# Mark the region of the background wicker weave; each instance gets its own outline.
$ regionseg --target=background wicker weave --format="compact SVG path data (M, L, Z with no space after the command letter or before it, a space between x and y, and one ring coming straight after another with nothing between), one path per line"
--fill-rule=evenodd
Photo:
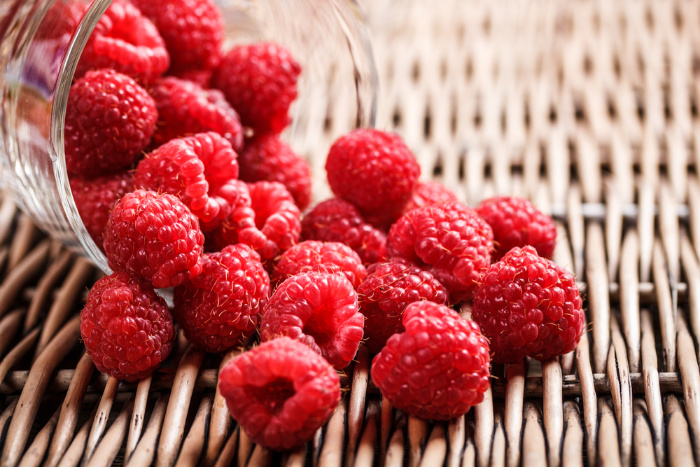
M128 460L134 465L206 464L369 465L574 465L591 464L688 465L700 460L700 380L696 337L700 335L700 191L697 170L700 153L700 79L700 1L484 0L363 0L372 31L380 81L377 127L399 131L419 158L424 178L439 179L471 204L498 192L528 196L543 210L554 215L560 226L555 261L577 273L585 299L590 329L574 353L548 363L527 362L495 367L492 387L484 402L462 418L446 423L431 423L408 417L383 403L368 378L369 356L362 351L346 375L351 388L327 426L303 450L279 455L255 446L235 427L215 389L218 359L188 348L181 338L164 370L137 385L120 384L97 373L78 342L79 324L76 315L85 289L98 275L90 265L44 237L5 199L0 204L0 422L2 465L76 465L89 456L91 466ZM325 131L310 136L302 149L312 162L318 199L328 195L322 167L331 135L349 128L348 101L336 96L309 113Z

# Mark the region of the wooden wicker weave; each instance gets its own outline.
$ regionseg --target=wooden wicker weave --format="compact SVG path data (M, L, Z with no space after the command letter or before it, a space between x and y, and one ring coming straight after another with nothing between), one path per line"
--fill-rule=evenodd
M79 342L78 312L85 288L99 276L92 266L41 235L7 198L0 203L0 465L148 465L316 465L320 466L471 465L691 465L700 459L700 378L696 337L700 336L700 118L700 0L577 0L568 2L551 0L365 0L380 78L377 127L398 130L418 156L425 177L439 179L471 204L498 192L528 196L560 222L555 261L578 274L590 328L574 353L543 364L532 361L493 367L493 385L482 404L450 423L429 423L392 410L368 380L369 356L362 350L347 374L348 393L326 427L303 450L275 454L253 444L231 419L216 388L217 368L227 360L204 355L179 338L168 364L152 378L136 384L120 384L97 373ZM314 167L317 198L327 196L322 163L332 136L350 127L343 96L336 96L311 113L325 131L307 140L304 149Z

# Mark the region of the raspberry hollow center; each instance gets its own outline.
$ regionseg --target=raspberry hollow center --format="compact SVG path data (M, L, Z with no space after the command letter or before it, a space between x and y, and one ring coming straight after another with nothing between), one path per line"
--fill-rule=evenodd
M333 313L325 307L321 307L320 309L316 310L306 322L302 330L303 334L313 337L314 341L319 347L323 348L333 340L337 336L338 332L337 326L333 323Z
M268 411L271 415L277 415L282 409L286 401L296 393L292 381L286 378L278 378L261 387L251 385L247 385L245 389L248 396L262 404Z

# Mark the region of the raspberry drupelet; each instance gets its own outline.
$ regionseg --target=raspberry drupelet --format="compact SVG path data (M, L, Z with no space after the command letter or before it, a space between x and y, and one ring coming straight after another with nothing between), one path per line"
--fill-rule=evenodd
M148 86L156 81L169 68L170 58L164 42L156 27L149 19L142 15L138 8L131 3L121 0L115 0L109 6L93 30L81 55L75 73L75 79L83 76L87 71L101 69L111 69L132 77L141 85Z
M308 240L297 244L282 254L272 274L272 284L278 284L290 277L303 272L339 273L346 277L356 290L367 274L367 272L358 254L349 247L341 243L335 242L323 242Z
M134 183L136 187L178 196L198 218L205 222L211 222L218 217L221 207L214 196L221 185L238 177L239 168L236 154L227 140L217 133L207 132L188 137L174 139L159 147L142 159L139 163L134 174Z
M260 330L261 341L267 341L284 335L301 341L316 351L338 370L345 368L355 356L363 335L364 317L358 310L357 294L351 284L344 276L337 274L313 273L301 273L286 280L277 288L264 308Z
M111 70L99 70L88 73L75 82L70 89L66 111L64 134L65 138L65 157L67 170L70 175L91 176L105 175L128 168L140 157L143 149L149 144L158 116L155 104L151 96L130 77Z
M344 243L356 251L366 266L370 265L376 262L385 260L387 256L386 247L386 235L382 232L365 222L358 210L350 203L338 198L333 198L317 204L311 211L307 213L302 221L302 238L306 240L313 240Z
M527 356L543 361L571 351L575 348L581 337L585 326L585 316L582 310L582 301L573 275L547 259L539 256L533 247L528 246L523 248L514 248L499 261L489 267L475 297L472 312L473 319L478 323L484 334L490 341L495 363L516 362Z
M137 190L124 196L115 206L111 213L104 236L104 245L109 267L116 271L122 271L157 288L175 287L200 273L204 238L196 218L179 199L171 195L142 190Z
M322 357L302 343L286 337L281 337L264 343L234 358L224 367L219 375L219 389L232 416L255 443L274 450L288 450L301 445L310 440L318 429L322 427L330 417L340 400L340 381L335 369Z
M487 223L472 209L460 203L453 202L438 206L429 206L412 210L403 215L392 227L387 237L387 250L390 257L401 257L428 271L445 286L449 293L449 302L454 303L472 299L483 274L490 263L490 256L493 249L493 233Z
M293 151L291 147L276 134L265 134L248 141L239 158L241 179L248 182L267 181L274 181L282 183L292 195L300 210L304 210L309 204L311 200L311 172L308 162Z
M420 176L420 167L415 157L398 135L373 129L357 129L341 137L333 143L329 151L325 166L330 187L335 195L355 205L364 217L374 225L386 230L401 214L404 206L409 200Z
M371 367L371 377L383 395L398 409L424 419L447 420L463 415L472 407L483 400L483 393L489 388L489 345L476 323L462 319L453 309L428 301L421 301L407 305L403 318L405 332L393 335L379 354L374 357Z
M102 278L95 283L89 292L86 303L81 312L81 336L89 354L99 371L123 380L133 381L150 376L169 355L175 335L173 320L164 299L158 296L153 289L122 272L118 272Z
M485 199L476 209L477 213L484 218L491 227L494 234L494 242L496 249L494 256L495 260L499 259L506 253L515 247L533 246L541 257L551 258L554 252L557 233L556 226L552 218L537 210L531 202L522 198L507 196Z
M212 69L217 66L221 58L221 48L224 36L224 26L221 13L213 0L129 0L138 7L142 14L151 20L159 30L171 58L169 73L177 73L182 71L202 69Z
M204 255L202 263L202 272L194 278L175 288L173 313L188 340L198 348L214 353L222 352L244 343L254 332L260 320L261 311L270 295L270 281L257 253L246 245L238 244L225 247L221 252Z
M151 94L155 102L159 115L156 132L153 136L153 146L159 146L175 138L189 136L210 131L217 133L227 140L235 151L240 151L243 146L243 130L237 113L226 100L223 94L217 90L204 89L196 83L173 77L165 77L158 81L152 90Z
M408 304L422 300L426 300L440 304L445 304L448 296L447 291L430 273L407 261L400 258L394 258L388 262L376 263L368 268L368 274L358 289L358 301L361 313L366 317L365 328L366 344L371 353L378 353L391 335L404 331L402 320L403 313Z
M291 122L288 113L291 104L297 96L297 80L302 69L287 49L277 44L271 43L256 43L236 46L224 55L219 66L215 69L211 82L212 86L222 91L231 105L239 114L244 126L252 128L257 135L269 132L279 133Z

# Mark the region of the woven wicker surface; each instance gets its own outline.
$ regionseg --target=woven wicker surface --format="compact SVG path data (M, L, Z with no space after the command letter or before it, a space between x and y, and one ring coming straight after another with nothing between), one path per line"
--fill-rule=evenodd
M307 446L293 453L272 453L254 445L235 425L215 389L220 357L205 356L180 338L166 367L140 384L120 384L97 373L80 344L78 313L86 287L99 276L91 266L42 236L8 199L0 203L0 425L1 465L101 465L111 463L178 465L360 465L573 465L592 464L689 465L700 459L700 382L696 336L700 336L700 184L696 173L700 154L700 124L698 117L700 54L700 1L559 1L364 0L373 35L380 82L377 127L399 131L420 159L424 178L437 178L471 204L495 193L512 193L530 197L541 209L554 215L560 226L555 261L578 274L590 328L574 353L544 364L532 361L494 367L492 388L482 404L450 423L432 423L406 416L383 402L368 377L370 357L362 350L345 378L349 389L329 423ZM322 164L332 136L350 125L342 95L310 112L326 130L306 139L303 151L313 163L318 199L327 195Z

